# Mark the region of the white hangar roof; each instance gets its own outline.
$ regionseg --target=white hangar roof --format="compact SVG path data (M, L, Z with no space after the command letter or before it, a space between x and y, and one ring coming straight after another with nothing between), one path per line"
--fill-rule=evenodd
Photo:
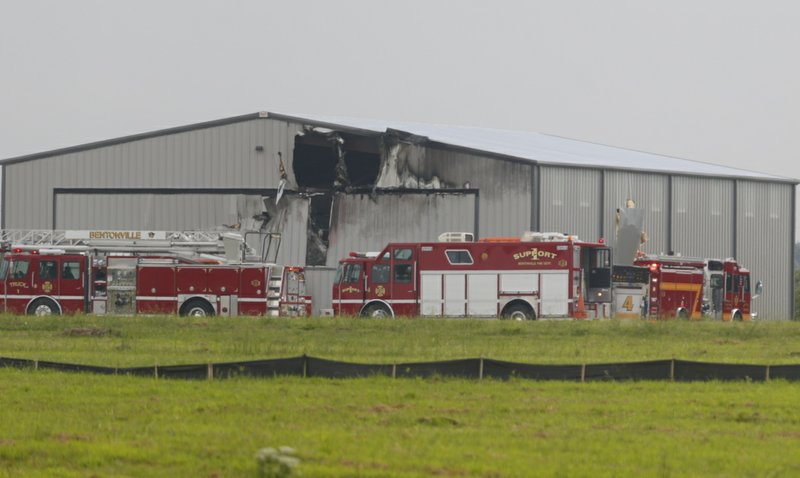
M434 142L528 160L545 165L635 170L664 173L757 179L770 181L798 183L795 179L708 163L609 146L541 133L409 122L317 115L284 115L276 113L265 113L270 117L290 119L315 123L334 129L341 127L378 133L390 130L397 130L425 137Z
M378 134L393 130L424 137L432 142L473 151L493 154L544 165L582 167L707 176L750 179L797 184L798 180L759 172L592 143L545 134L532 132L359 118L305 114L286 114L270 112L250 114L144 133L60 149L0 160L0 165L7 165L144 139L262 118L269 118L304 123L336 130Z

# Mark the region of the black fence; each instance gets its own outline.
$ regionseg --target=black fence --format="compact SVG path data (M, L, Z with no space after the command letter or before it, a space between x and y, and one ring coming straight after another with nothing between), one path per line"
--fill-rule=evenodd
M788 365L759 365L694 362L675 359L628 363L560 365L526 364L480 358L443 361L385 364L366 364L334 361L305 355L297 357L236 362L123 368L117 368L0 357L0 367L8 367L92 373L111 375L126 375L176 379L221 379L241 376L263 378L281 376L292 376L334 378L354 378L380 376L396 378L443 377L508 380L512 378L585 382L592 381L666 380L675 381L766 381L771 379L800 380L800 364Z

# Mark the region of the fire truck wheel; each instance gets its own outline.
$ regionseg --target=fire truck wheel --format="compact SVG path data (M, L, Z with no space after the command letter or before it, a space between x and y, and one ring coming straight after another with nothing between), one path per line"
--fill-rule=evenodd
M740 311L736 311L733 315L732 317L732 321L742 321L743 319L742 315Z
M534 312L530 306L526 304L516 303L508 306L504 309L502 314L502 318L512 320L522 321L525 320L534 320L535 316Z
M386 318L391 318L392 316L391 312L385 305L381 304L371 304L363 310L362 315L363 317Z
M688 320L689 318L689 314L687 310L685 309L680 309L677 314L677 318L681 320Z
M60 315L59 309L56 303L50 299L41 298L43 299L38 299L31 303L32 304L28 307L27 314L30 315L43 316L56 315Z
M214 311L208 302L200 299L191 299L184 304L181 308L180 313L181 316L201 317L214 316Z

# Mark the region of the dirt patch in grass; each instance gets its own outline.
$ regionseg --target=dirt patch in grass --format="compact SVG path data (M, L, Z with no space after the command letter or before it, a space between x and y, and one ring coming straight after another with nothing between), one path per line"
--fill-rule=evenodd
M92 327L80 327L76 328L70 328L63 331L62 335L70 337L91 337L120 336L119 332L112 329Z

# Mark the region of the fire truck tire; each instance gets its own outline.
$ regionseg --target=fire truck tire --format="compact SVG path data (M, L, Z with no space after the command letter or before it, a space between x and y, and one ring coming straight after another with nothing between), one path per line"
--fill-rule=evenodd
M379 303L375 303L365 307L361 314L362 317L385 318L391 318L392 314L390 310L384 305Z
M742 321L743 319L743 317L740 311L737 310L732 316L731 320L734 321Z
M180 316L205 317L214 316L214 310L208 302L202 299L190 299L180 308Z
M505 307L502 313L502 318L505 319L521 321L526 320L535 320L535 314L530 305L521 303L514 303Z
M685 309L680 309L677 313L677 318L681 320L687 320L690 318L689 315L688 311Z
M44 316L53 315L60 315L60 310L57 305L53 300L45 298L41 298L36 300L31 303L27 310L27 314L30 315Z

